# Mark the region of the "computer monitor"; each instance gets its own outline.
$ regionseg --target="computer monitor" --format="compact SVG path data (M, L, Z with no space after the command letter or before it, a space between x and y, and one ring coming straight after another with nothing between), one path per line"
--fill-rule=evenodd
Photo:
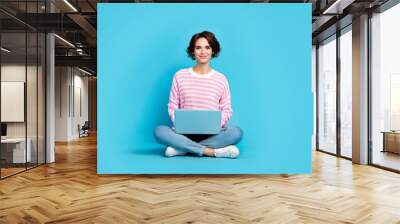
M1 136L7 136L7 124L5 123L1 123Z

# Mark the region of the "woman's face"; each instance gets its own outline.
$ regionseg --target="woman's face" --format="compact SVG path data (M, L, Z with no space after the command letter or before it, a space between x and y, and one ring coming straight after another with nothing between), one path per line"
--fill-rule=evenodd
M202 64L208 64L211 59L212 53L212 49L207 40L207 39L202 37L202 38L197 39L194 50L194 55L197 62L197 63Z

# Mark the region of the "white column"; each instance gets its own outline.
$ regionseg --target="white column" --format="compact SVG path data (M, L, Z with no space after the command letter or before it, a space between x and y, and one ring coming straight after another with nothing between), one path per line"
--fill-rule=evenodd
M55 64L55 57L54 50L55 46L54 41L54 34L47 34L46 39L47 50L46 54L47 60L47 69L46 83L47 87L46 90L46 101L47 105L46 112L47 117L46 118L46 146L47 144L46 153L46 163L51 163L55 161L54 135L55 133L55 70L54 72Z
M352 104L352 162L359 164L368 164L368 38L368 16L365 14L357 18L353 19L352 30L352 49L353 53L352 58L352 75L353 73L352 82L352 93L353 97Z
M55 47L54 34L50 33L46 35L46 64L47 62L46 69L46 163L50 163L55 162L55 147L54 143L55 125ZM47 12L54 12L54 7L51 1L46 1Z

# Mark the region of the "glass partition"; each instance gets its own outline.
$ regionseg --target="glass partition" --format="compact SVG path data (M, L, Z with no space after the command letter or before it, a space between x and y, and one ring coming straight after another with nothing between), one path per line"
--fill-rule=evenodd
M36 32L28 32L27 35L27 84L27 97L26 101L27 105L26 109L27 111L27 140L28 148L31 152L31 159L27 164L28 168L32 167L37 165L38 149L37 138L38 126L37 122L38 110L37 103L38 93L37 83L38 77L38 65L37 67L38 59L38 51L37 47L38 43L38 36Z
M26 59L26 32L4 33L1 34L1 82L1 118L2 132L1 147L1 176L4 177L20 172L26 169L26 162L31 162L31 150L27 150L26 137L26 108L25 104L26 96L26 76L27 72Z
M336 154L336 37L335 35L319 45L318 50L318 87L318 149L327 152Z
M1 54L0 59L1 103L0 107L1 129L2 134L0 148L0 177L1 179L39 165L45 163L45 61L46 57L45 46L46 43L45 34L28 24L27 24L15 18L23 15L27 12L30 13L44 13L44 1L0 1L0 7L15 11L14 13L6 14L0 11L0 38Z

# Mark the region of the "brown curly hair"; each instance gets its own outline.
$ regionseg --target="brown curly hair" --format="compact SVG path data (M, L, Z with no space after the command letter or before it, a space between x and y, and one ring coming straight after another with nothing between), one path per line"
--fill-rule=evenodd
M191 39L190 42L189 46L188 46L186 51L189 57L195 60L194 52L195 46L196 41L200 38L205 38L208 42L212 50L212 58L218 57L219 54L221 50L220 45L214 34L214 33L207 31L202 31L204 32L194 34Z

